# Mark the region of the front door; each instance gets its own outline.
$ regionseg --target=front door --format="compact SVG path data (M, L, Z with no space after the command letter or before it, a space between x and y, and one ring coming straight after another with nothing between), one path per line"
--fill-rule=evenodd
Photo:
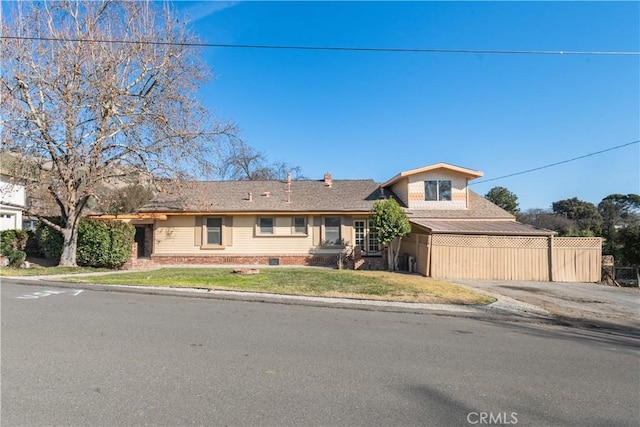
M146 226L135 226L135 235L134 240L137 244L137 257L140 258L145 256L145 248Z

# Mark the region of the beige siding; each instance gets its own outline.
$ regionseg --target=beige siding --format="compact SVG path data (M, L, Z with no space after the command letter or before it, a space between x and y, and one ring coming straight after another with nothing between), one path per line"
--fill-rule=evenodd
M428 252L429 248L428 243L430 236L419 234L412 234L402 239L400 253L414 258L415 262L415 272L426 276L430 275L427 270L428 260Z
M172 216L165 221L157 221L154 232L154 253L193 253L200 250L199 246L195 245L194 233L195 223L195 217Z
M234 244L232 248L226 248L224 253L235 254L308 254L313 245L313 227L307 227L309 234L305 235L292 235L292 217L276 217L276 227L272 236L266 235L258 235L256 232L257 217L253 216L238 216L234 218ZM307 218L307 224L309 225L310 218Z
M274 235L260 235L258 231L258 216L233 216L233 226L228 230L230 234L221 248L201 248L197 238L202 234L196 224L196 217L186 216L171 216L165 221L157 221L154 234L154 254L159 255L193 254L202 255L217 255L221 254L230 255L283 255L330 254L340 250L336 248L318 248L314 241L319 242L322 236L313 236L322 232L322 226L314 227L314 216L304 216L307 220L307 235L298 235L294 233L293 222L293 216L275 216ZM351 217L343 217L342 234L347 242L352 234Z
M440 171L433 171L409 176L406 182L407 194L407 206L411 209L465 209L467 206L467 177L442 170ZM425 201L424 182L430 180L452 180L452 201Z
M553 238L541 237L474 236L460 235L434 235L431 247L430 276L441 278L460 278L506 280L548 281L551 280L561 282L596 282L600 281L601 255L601 238Z
M396 196L403 202L405 206L409 206L409 198L408 193L407 182L408 182L406 178L404 178L392 185L391 189Z

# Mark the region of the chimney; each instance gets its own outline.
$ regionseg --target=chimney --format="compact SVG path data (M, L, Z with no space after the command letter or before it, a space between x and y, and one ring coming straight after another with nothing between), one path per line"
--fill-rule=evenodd
M287 183L290 184L291 184L292 180L292 178L291 173L288 173L287 176Z
M325 173L324 176L324 180L325 186L330 187L332 187L332 175L329 173Z
M248 199L247 199L250 203L252 200L252 194L250 191L248 194Z

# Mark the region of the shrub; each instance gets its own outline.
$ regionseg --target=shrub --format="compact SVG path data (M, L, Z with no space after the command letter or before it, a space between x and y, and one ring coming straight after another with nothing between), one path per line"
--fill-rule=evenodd
M132 245L134 240L135 228L129 224L118 222L109 222L98 220L92 220L89 219L80 221L79 228L77 259L78 264L84 266L115 268L120 267L130 259Z
M7 257L8 261L8 266L11 267L21 267L24 263L26 259L26 254L24 251L18 250L12 250L4 255Z
M59 260L62 253L63 237L58 231L40 222L36 229L35 235L39 246L44 256L50 259ZM47 218L52 222L59 225L62 223L59 217L57 218Z
M27 243L28 235L25 230L5 230L0 233L0 254L7 258L8 266L13 267L21 267L26 258L26 254L23 250L25 249Z
M22 230L14 229L16 230L5 230L0 233L0 250L2 254L6 256L5 251L14 250L24 250L26 246L28 235L26 231Z
M118 222L111 222L89 219L81 219L78 226L77 263L82 266L118 268L129 260L135 233L135 228L129 224ZM45 226L39 226L37 232L39 243L46 257L58 260L62 252L63 239L61 234L52 228Z

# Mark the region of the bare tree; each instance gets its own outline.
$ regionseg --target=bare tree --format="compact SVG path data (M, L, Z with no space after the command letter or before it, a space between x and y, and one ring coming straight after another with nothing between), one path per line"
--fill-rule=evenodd
M138 184L130 184L124 187L114 189L108 188L104 189L98 201L97 206L98 210L111 214L134 213L140 208L152 200L155 195L154 189L148 185Z
M219 141L236 133L233 124L215 121L195 97L199 86L209 80L210 73L193 44L195 40L169 8L150 1L120 2L103 0L99 1L21 2L7 5L2 25L0 87L0 112L2 131L2 149L17 153L16 170L32 167L43 171L37 182L45 186L60 210L63 225L58 226L45 218L41 220L62 234L64 242L60 266L76 265L77 224L86 205L102 183L128 176L133 183L139 182L131 171L141 171L157 179L178 178L204 174L213 166L210 160Z
M288 173L292 174L293 179L305 179L299 166L293 166L283 162L269 163L265 154L254 149L241 140L237 139L230 139L219 145L218 156L218 162L220 166L219 174L222 179L239 180L286 180Z

